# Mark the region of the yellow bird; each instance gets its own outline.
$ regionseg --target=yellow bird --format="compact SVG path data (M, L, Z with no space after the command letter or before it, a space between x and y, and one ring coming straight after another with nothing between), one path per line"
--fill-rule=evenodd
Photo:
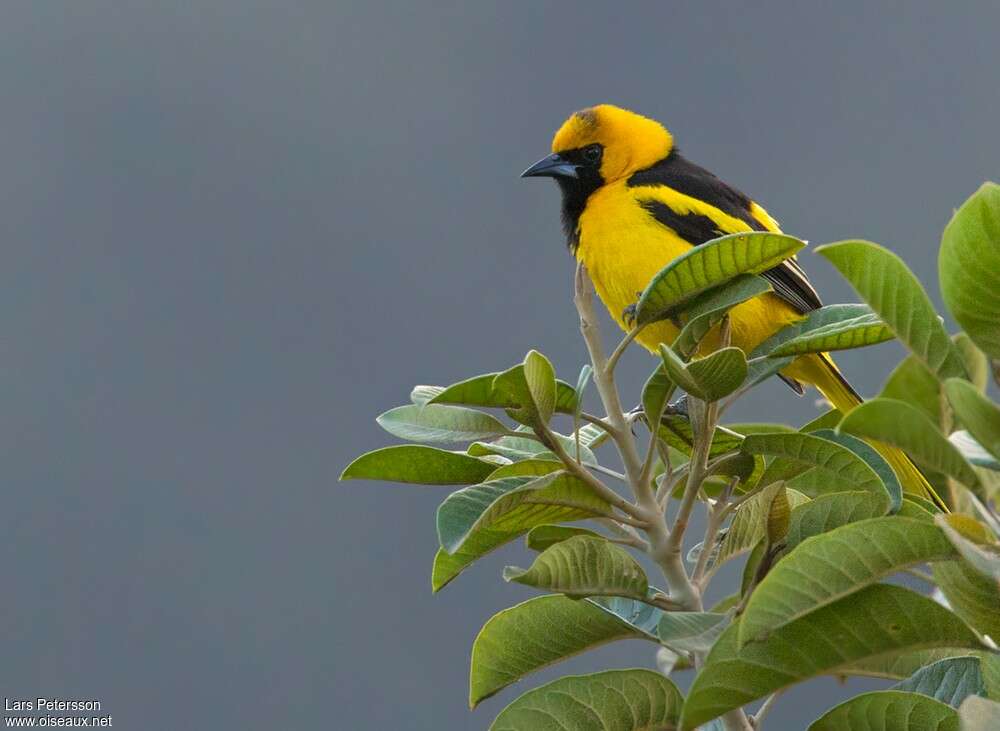
M691 248L725 234L754 230L780 232L779 224L757 203L679 153L668 130L658 122L615 106L603 104L574 113L554 135L551 154L528 168L521 177L554 177L561 189L563 226L571 252L586 268L597 292L614 319L627 331L628 310L658 271ZM821 299L794 258L762 274L774 290L734 307L730 313L731 343L747 353L782 328L821 306ZM827 353L800 356L778 375L801 395L804 383L813 385L843 414L863 401ZM877 448L892 465L906 491L937 499L926 479L900 450L878 443ZM660 343L672 343L679 329L666 319L645 327L636 340L655 353ZM718 347L718 327L702 342L702 355Z

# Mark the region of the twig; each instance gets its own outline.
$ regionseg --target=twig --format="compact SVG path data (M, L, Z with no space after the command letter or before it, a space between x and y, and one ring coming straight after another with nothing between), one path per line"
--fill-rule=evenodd
M751 726L755 729L759 729L776 701L783 691L778 691L768 696L768 697L751 719Z
M605 367L608 374L612 374L619 360L627 348L637 337L643 326L641 325L636 325L626 334L618 345L614 350L608 359Z
M702 550L692 574L692 581L702 591L705 587L705 574L710 557L713 552L716 537L727 513L726 509L730 496L735 488L739 478L733 478L716 503L708 511L708 518L702 545Z
M612 505L634 520L636 525L643 527L646 523L646 514L598 479L587 469L571 457L560 442L553 437L551 430L544 424L538 427L547 438L547 445L565 465L567 470L585 482L599 495Z
M608 540L630 546L646 552L649 548L648 542L640 536L634 528L623 524L612 518L598 518L597 522L606 527L612 532L616 534L619 538L608 538Z

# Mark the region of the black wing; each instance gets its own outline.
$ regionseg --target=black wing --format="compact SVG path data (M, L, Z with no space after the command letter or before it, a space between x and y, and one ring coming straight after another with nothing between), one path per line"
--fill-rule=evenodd
M666 186L680 193L708 203L734 218L744 221L751 230L765 231L769 228L752 214L752 200L741 192L729 186L712 173L689 161L673 150L665 159L646 169L633 174L627 181L628 187L651 186ZM803 270L792 258L761 274L771 283L775 293L802 314L820 308L822 303ZM650 199L642 204L659 222L670 228L691 244L696 246L723 234L712 219L703 215L690 213L680 214L661 201Z

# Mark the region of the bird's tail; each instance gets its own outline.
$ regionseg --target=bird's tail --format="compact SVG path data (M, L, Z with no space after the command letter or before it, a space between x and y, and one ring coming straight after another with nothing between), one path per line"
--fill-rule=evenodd
M801 372L802 379L815 385L827 400L844 415L864 401L846 379L826 353L799 359L796 363L796 376ZM948 512L946 505L923 475L903 451L891 445L872 440L871 444L891 465L905 491L929 499L943 511Z

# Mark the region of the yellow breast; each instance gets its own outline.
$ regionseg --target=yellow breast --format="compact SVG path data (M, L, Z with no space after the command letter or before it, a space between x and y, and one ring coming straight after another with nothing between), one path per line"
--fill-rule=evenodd
M638 300L639 295L658 272L671 261L691 248L689 243L659 223L643 209L623 182L607 185L592 194L579 221L580 235L576 256L586 267L600 297L617 323L627 331L623 311ZM791 306L771 293L737 306L730 312L732 343L749 353L753 348L780 328L800 317ZM637 339L647 349L655 351L660 343L672 343L678 332L677 328L667 320L645 327ZM706 353L717 347L717 336L713 331L704 341L702 349Z

